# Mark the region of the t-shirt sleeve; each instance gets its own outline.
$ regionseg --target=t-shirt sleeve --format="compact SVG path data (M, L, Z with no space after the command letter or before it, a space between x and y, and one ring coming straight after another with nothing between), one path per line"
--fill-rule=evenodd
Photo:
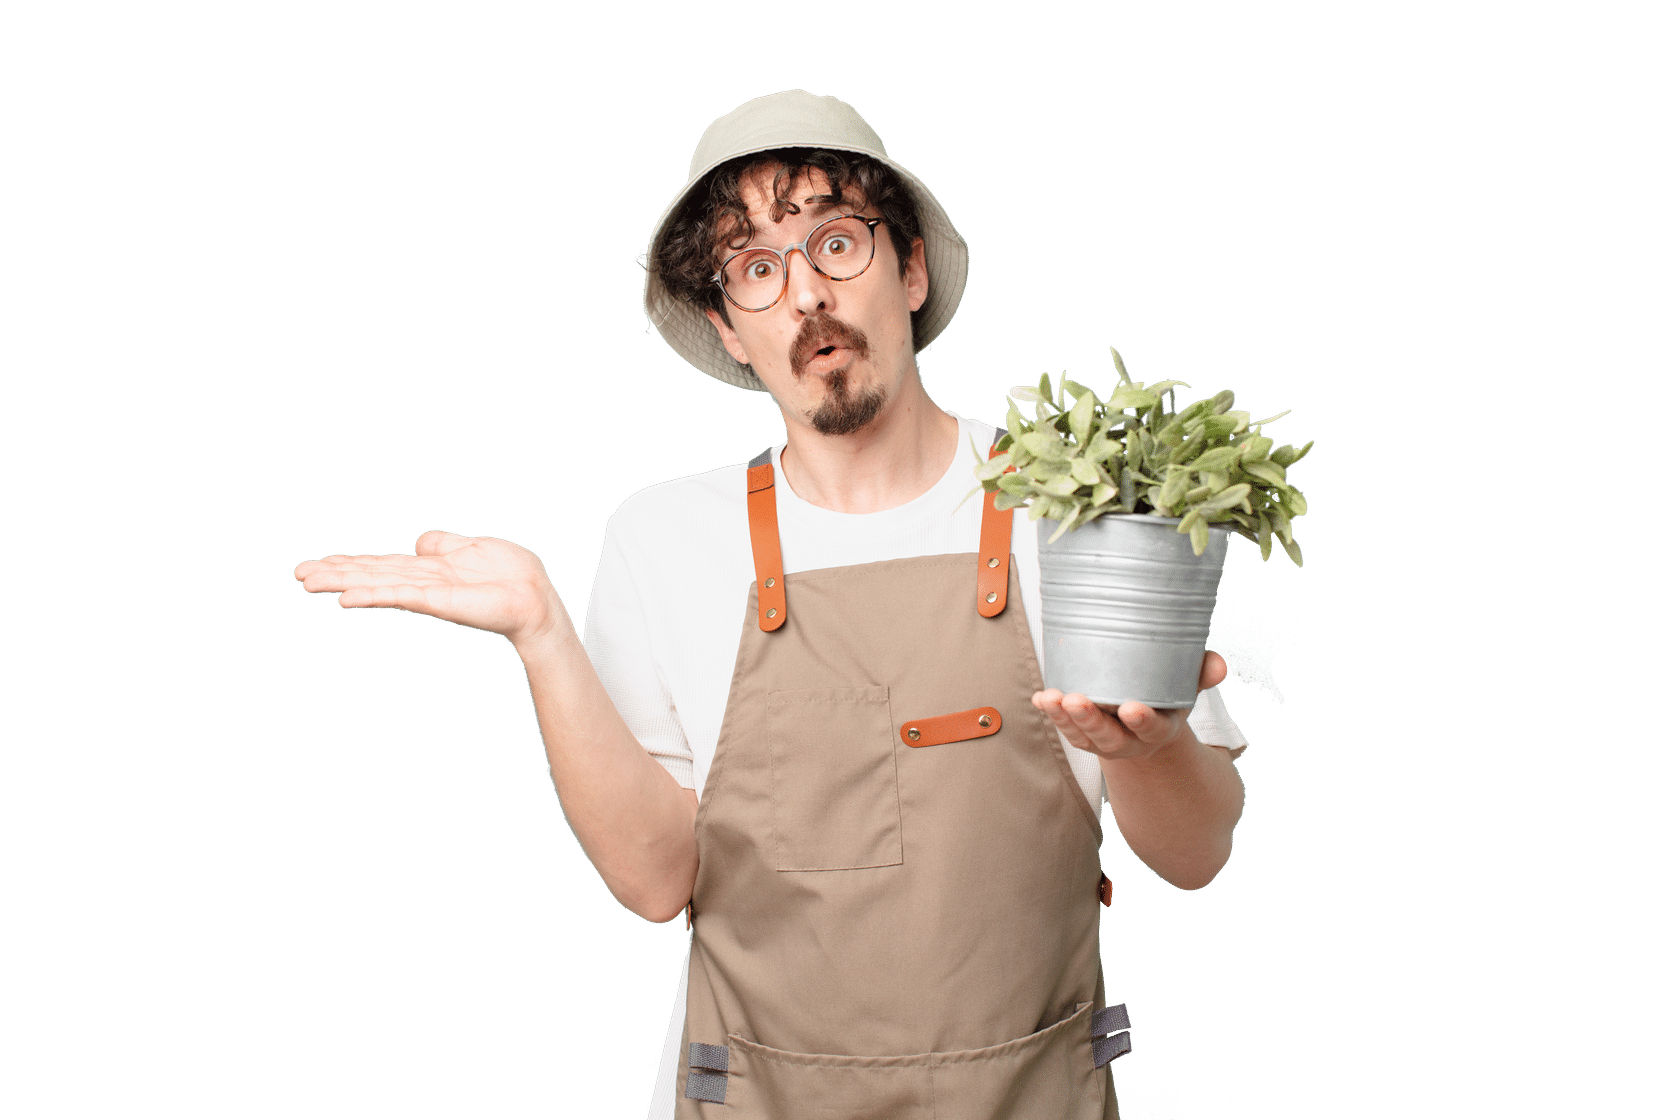
M1226 709L1217 687L1212 687L1200 692L1188 718L1192 730L1201 743L1231 748L1234 756L1246 748L1247 740Z
M584 640L585 650L613 703L639 743L685 788L692 789L696 786L692 751L677 715L670 689L656 662L646 614L633 569L614 526L610 521L587 611Z

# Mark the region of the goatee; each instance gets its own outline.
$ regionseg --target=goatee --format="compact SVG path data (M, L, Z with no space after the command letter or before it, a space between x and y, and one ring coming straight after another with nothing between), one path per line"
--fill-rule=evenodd
M809 417L813 427L824 435L846 435L856 432L874 420L885 404L885 393L880 387L873 387L853 393L849 391L849 364L824 376L828 391L822 403ZM870 352L867 338L861 330L824 311L819 311L803 322L790 348L790 366L796 377L804 375L806 354L814 343L823 340L853 350L857 359L867 360Z
M810 416L811 425L820 433L831 436L852 434L866 426L878 416L886 401L885 392L879 387L873 387L854 393L848 392L846 368L828 375L827 382L829 391L823 402Z

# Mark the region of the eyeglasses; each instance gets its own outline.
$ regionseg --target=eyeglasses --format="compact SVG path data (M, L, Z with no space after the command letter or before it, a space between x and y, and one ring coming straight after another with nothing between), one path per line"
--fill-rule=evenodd
M803 242L790 244L779 251L764 247L754 247L732 254L712 278L735 307L746 312L764 311L775 305L786 291L789 254L797 250L802 252L813 269L827 278L838 281L854 279L868 269L874 254L874 229L885 219L847 215L829 220L817 226Z

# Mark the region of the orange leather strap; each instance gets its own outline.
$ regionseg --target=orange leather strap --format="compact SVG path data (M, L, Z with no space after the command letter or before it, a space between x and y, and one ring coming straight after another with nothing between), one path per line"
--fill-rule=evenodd
M769 448L749 463L747 474L747 502L750 537L758 590L758 626L765 632L777 630L786 620L787 614L776 510L774 472Z
M900 740L910 747L938 745L994 735L1001 729L1001 716L995 708L983 707L960 712L907 722L900 727Z
M980 615L989 618L997 616L1005 609L1007 602L1013 510L999 510L994 503L999 493L982 493L983 509L979 549L977 588L977 608ZM1015 468L1011 466L1005 473L1013 472Z

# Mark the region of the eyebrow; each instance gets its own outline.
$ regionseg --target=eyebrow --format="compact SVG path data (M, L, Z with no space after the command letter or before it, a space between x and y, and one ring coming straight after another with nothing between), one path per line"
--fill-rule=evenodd
M800 202L801 208L800 215L784 215L784 217L802 216L817 217L832 213L857 213L862 209L843 197L840 201L816 205L817 200L824 196L809 196ZM742 248L769 247L782 248L781 244L774 244L778 239L774 233L782 227L778 222L762 229L753 222L753 236Z

